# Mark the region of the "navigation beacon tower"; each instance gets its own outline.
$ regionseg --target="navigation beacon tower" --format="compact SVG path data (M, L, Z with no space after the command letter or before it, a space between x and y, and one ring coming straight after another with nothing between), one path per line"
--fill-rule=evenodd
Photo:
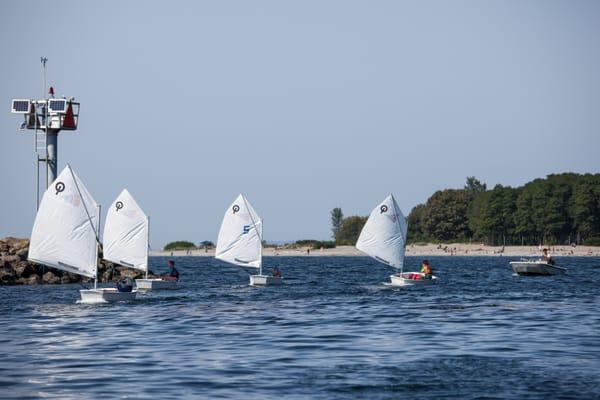
M59 131L73 131L77 130L80 104L72 98L54 98L54 88L50 87L43 100L23 99L12 99L11 113L24 115L24 122L20 125L20 130L34 130L34 140L37 159L37 206L39 202L39 182L40 178L39 167L40 163L46 163L46 188L56 179L58 160L57 156L58 138ZM43 70L44 92L46 92L46 66L47 58L42 57L41 61Z

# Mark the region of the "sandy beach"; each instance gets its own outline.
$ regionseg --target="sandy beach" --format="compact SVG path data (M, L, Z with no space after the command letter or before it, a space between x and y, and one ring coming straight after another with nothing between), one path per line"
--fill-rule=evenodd
M406 256L509 256L513 257L520 256L526 257L539 256L540 252L537 246L496 246L489 246L478 244L453 243L440 245L436 244L412 245L407 246ZM306 248L265 248L263 254L267 256L365 256L353 246L339 246L332 249L319 249L315 250ZM600 256L600 246L550 246L551 255L556 256ZM188 252L184 250L172 251L151 251L150 256L214 256L214 249L208 250L201 249Z

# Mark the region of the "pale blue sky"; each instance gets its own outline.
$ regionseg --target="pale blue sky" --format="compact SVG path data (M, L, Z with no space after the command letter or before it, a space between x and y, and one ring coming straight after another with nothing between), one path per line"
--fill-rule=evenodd
M600 1L287 1L137 2L25 1L0 3L0 91L5 112L0 113L0 172L3 184L0 212L0 235L28 236L35 216L35 166L32 135L17 132L22 119L9 113L11 97L40 98L42 89L39 56L48 56L48 79L59 95L74 96L82 103L79 131L59 137L59 170L69 161L99 202L106 205L126 186L151 218L152 245L156 249L171 240L216 240L223 212L239 192L245 193L265 222L265 240L330 238L329 211L339 205L346 215L366 214L391 191L405 213L439 189L463 186L466 176L475 175L489 184L517 185L553 172L600 172Z

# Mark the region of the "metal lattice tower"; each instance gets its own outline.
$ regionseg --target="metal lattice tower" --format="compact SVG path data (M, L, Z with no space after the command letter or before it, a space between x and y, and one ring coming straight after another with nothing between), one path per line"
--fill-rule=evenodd
M12 99L11 112L15 114L23 114L24 120L19 130L32 130L34 134L34 144L37 161L37 184L36 188L37 198L36 207L39 202L39 167L40 163L46 164L46 188L56 179L58 162L58 135L60 131L73 131L77 129L80 103L74 101L74 98L54 98L54 88L50 87L46 95L46 66L47 58L41 57L43 71L44 91L45 98L41 100L23 99Z

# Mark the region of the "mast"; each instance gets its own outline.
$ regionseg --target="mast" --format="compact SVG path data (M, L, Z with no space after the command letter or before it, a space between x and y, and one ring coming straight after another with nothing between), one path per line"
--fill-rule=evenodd
M150 235L149 228L149 218L150 217L146 216L147 224L147 237L146 256L146 262L145 279L148 279L149 259L149 245L150 247L149 240Z
M98 213L98 227L95 229L97 241L96 246L95 260L96 266L96 272L94 282L94 290L98 289L97 288L98 274L98 252L100 244L99 239L98 241L99 234L99 230L101 214L101 205L99 204L97 205Z
M256 233L259 239L260 247L260 260L259 271L259 275L262 275L262 257L263 251L262 236L258 231L257 227L245 197L242 193L242 198L243 198L246 209L247 210L250 217ZM261 222L263 221L261 217Z
M94 226L94 224L92 220L78 185L77 180L70 165L67 165L71 174L73 180L87 216L95 235L96 239L96 244L95 261L96 270L94 282L94 289L98 288L97 287L98 267L98 250L101 243L99 239L99 227ZM98 226L100 221L101 207L98 203L96 206L98 209Z
M402 235L403 243L404 247L406 247L406 238L403 233L402 228L400 224L400 217L402 214L398 209L395 199L393 195L394 194L390 194L397 218L396 217L396 222L401 235ZM402 275L403 271L404 260L402 260L401 269L400 275Z
M259 275L263 276L262 275L262 269L263 261L262 263L263 253L263 249L262 238L259 234L260 244L260 260ZM261 226L263 226L263 221L261 217ZM257 234L258 236L258 231Z

